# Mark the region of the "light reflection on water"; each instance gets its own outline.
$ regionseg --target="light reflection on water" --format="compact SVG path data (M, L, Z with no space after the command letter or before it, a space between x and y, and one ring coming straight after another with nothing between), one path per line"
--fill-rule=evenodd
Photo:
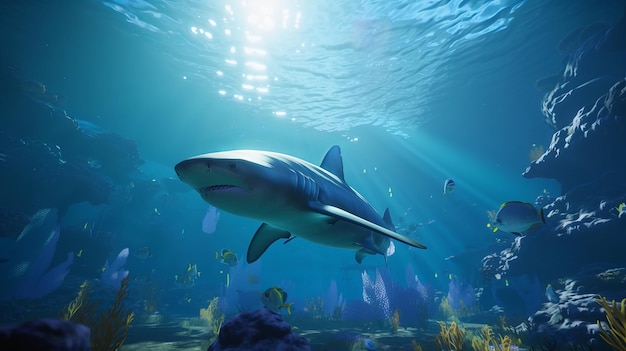
M364 124L378 125L398 134L406 134L407 128L418 126L429 119L429 102L440 94L449 76L451 62L469 48L482 45L490 33L506 30L525 1L506 0L500 1L318 1L314 2L269 0L209 1L139 1L103 2L107 7L124 15L127 22L158 35L163 51L170 51L183 72L193 70L195 79L206 80L208 89L225 98L252 105L270 115L278 116L322 130L332 131L345 130Z

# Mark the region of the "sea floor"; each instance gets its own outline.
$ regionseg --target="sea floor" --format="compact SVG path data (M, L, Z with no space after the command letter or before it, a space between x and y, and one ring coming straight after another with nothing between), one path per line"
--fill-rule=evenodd
M353 344L345 339L337 336L344 335L360 335L366 338L370 338L375 341L378 350L401 351L414 351L413 341L421 345L424 351L436 349L435 338L439 333L439 327L436 321L430 321L426 330L414 328L401 328L397 331L375 329L368 327L362 329L353 327L343 326L339 323L331 323L325 322L323 326L303 327L292 326L293 332L308 339L311 346L312 351L344 351L362 350L362 348L353 349ZM202 326L183 326L184 319L157 325L151 324L133 324L128 334L127 340L123 347L123 351L144 350L148 349L157 351L164 350L206 351L209 337L208 327ZM482 325L463 324L468 329L480 329Z

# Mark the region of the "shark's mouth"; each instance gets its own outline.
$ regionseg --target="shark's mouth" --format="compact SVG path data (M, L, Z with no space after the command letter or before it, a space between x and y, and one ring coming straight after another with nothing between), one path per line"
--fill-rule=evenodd
M225 190L233 188L236 188L236 186L232 185L222 184L220 185L214 185L205 187L204 190L206 192L214 191Z
M218 192L239 192L243 190L243 189L239 187L234 185L224 184L220 184L218 185L213 185L204 187L200 189L200 193L204 195L207 195L211 193Z

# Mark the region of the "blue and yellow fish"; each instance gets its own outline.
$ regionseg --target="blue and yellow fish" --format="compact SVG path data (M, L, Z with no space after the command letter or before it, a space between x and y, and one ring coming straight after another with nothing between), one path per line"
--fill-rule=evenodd
M493 219L493 223L486 225L496 232L499 230L519 236L523 233L539 229L545 222L543 208L536 210L534 206L531 204L519 201L508 201L510 202L503 203Z
M180 287L189 288L194 286L196 280L200 275L200 273L197 269L197 264L189 264L187 268L184 272L179 275L175 275L174 277L176 285Z
M223 249L221 253L216 252L215 255L216 260L221 258L221 262L230 266L231 267L236 266L238 262L238 258L235 252L231 250L225 249Z
M286 310L288 314L291 314L291 307L293 304L293 302L289 303L286 303L287 298L287 294L282 288L278 287L274 287L266 290L262 295L261 300L265 307L273 311L279 311L282 307Z

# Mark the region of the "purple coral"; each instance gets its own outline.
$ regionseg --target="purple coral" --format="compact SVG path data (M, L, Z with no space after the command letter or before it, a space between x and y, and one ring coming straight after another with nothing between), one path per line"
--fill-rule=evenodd
M343 310L345 301L343 299L343 295L338 292L337 282L333 279L330 284L329 288L324 299L324 305L325 311L328 316L333 316L337 310Z
M259 350L294 351L310 351L310 346L306 339L293 333L289 324L283 321L280 314L264 308L255 311L240 313L225 323L221 328L218 337L214 343L210 345L207 351L238 350L261 351Z
M389 278L387 284L384 280L380 270L376 269L375 280L372 280L369 276L366 271L362 272L363 296L363 301L372 306L376 309L378 317L386 320L391 316L392 312L389 299L388 289L393 287Z
M417 278L412 272L407 271L407 286L403 286L393 281L388 270L380 270L376 269L375 278L370 277L366 272L362 272L363 296L363 301L349 301L344 308L344 318L355 320L372 320L387 321L396 310L398 310L403 324L408 325L424 326L430 313L430 303L429 299L432 294Z
M476 296L473 288L470 283L466 283L460 282L455 276L449 283L449 289L447 297L447 301L452 308L458 311L462 306L468 307L472 307L476 302Z

